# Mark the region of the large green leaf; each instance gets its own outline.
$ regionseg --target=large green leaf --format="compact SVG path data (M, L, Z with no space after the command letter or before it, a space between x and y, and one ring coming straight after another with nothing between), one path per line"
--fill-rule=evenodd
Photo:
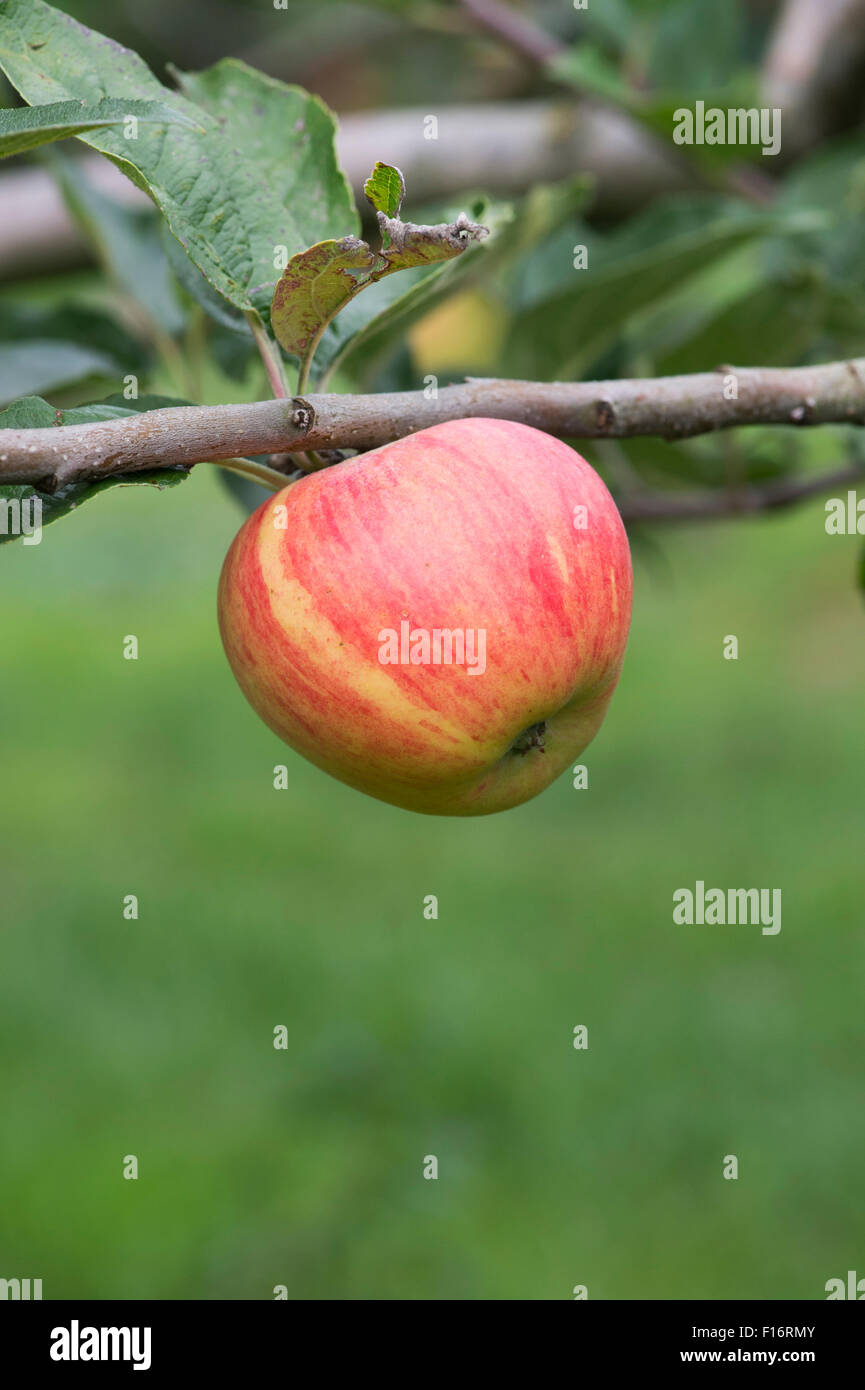
M101 262L120 291L135 301L150 323L169 334L177 333L183 326L184 318L160 233L162 222L155 210L132 208L101 192L87 175L81 164L56 150L51 157L51 168L57 178L67 206L95 248Z
M18 398L23 393L56 390L93 377L104 377L117 373L117 365L109 356L95 348L66 341L50 339L34 339L20 344L0 344L0 404L5 404Z
M275 252L284 247L288 257L320 240L357 233L360 224L349 185L338 165L334 149L335 119L320 100L297 87L286 85L234 59L225 59L200 74L176 74L184 92L216 119L220 129L220 157L226 161L222 206L208 207L203 223L227 256L238 255L244 274L247 263L251 265L247 283L250 305L266 315L281 271L276 267ZM234 239L240 239L243 249L233 253ZM246 303L235 298L232 302L245 309Z
M115 486L148 485L163 489L181 482L188 474L187 467L173 467L71 484L53 493L47 493L25 484L0 484L0 543L19 538L10 528L10 508L17 511L23 504L32 509L37 501L41 511L41 525L45 526L67 514L98 493ZM36 395L15 402L0 413L0 430L38 428L81 424L118 418L150 409L188 404L184 401L166 397L140 397L138 401L118 404L115 397L103 402L61 411Z
M632 19L616 18L608 0L586 12L585 23L603 43L581 41L553 56L546 68L557 81L574 87L582 94L595 95L627 111L631 117L668 143L680 125L682 111L694 115L698 99L707 117L712 107L723 111L753 108L757 105L757 78L746 68L741 7L735 3L718 4L715 0L684 0L664 7L654 24L653 41L646 47L649 31ZM762 155L762 142L743 144L737 139L717 144L704 142L697 122L693 142L680 150L682 157L703 167L704 176L720 173L718 166ZM640 86L632 84L629 74L640 73ZM715 134L710 121L709 140ZM606 54L612 48L615 62Z
M0 67L29 104L75 99L91 102L107 97L162 101L202 129L140 127L135 141L109 130L86 133L82 139L111 158L159 206L175 236L213 286L238 309L267 311L279 272L276 267L280 247L289 256L319 240L358 232L357 216L350 190L335 161L333 116L318 99L257 72L235 59L224 60L205 72L180 76L184 95L165 88L136 54L87 28L40 0L2 0L0 7Z
M807 292L791 293L790 287L776 281L748 287L737 299L701 324L694 333L685 336L675 349L655 356L658 375L671 375L713 369L720 363L733 363L742 366L770 363L778 367L797 363L812 341L820 315L820 296L816 286L810 286Z
M656 207L594 255L590 245L588 269L569 270L569 284L516 315L505 354L508 374L544 379L575 377L613 343L623 327L635 314L665 299L688 278L703 270L719 257L772 232L796 229L796 221L743 211L718 213L714 200L709 200L701 222L697 204L689 202L682 206L678 232L671 207ZM665 213L670 234L663 235Z
M705 96L714 89L720 89L746 60L746 10L743 0L675 0L660 7L652 31L647 78L652 88L672 88L688 82L688 95L692 99Z
M149 358L141 344L105 313L98 310L71 305L36 307L0 304L0 406L21 397L61 388L95 376L112 378L119 383L128 373L138 374L147 367Z
M38 106L0 110L0 158L8 157L45 144L99 130L127 124L133 118L140 123L160 126L193 124L187 115L171 110L160 101L128 101L105 99L92 102L81 100L66 100Z
M160 228L159 239L169 267L179 284L192 300L199 304L216 323L253 341L249 321L242 311L235 308L217 292L168 229L167 224L163 222Z

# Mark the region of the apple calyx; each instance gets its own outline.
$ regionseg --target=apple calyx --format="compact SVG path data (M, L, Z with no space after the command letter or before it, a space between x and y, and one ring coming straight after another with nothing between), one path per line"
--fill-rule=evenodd
M544 754L545 750L544 736L546 729L546 721L541 721L530 726L521 733L514 742L510 750L513 754L524 756L534 749Z

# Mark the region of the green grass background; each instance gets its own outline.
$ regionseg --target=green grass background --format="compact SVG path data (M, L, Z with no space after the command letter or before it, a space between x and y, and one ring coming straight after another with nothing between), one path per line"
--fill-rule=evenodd
M360 797L285 750L246 706L222 655L215 620L216 576L241 515L205 465L180 490L116 489L45 532L42 546L0 548L2 931L0 938L0 1276L42 1277L45 1298L270 1298L277 1283L299 1298L562 1299L584 1283L591 1298L823 1298L826 1280L865 1267L863 1020L863 705L865 612L853 581L861 540L825 536L820 502L785 518L661 534L662 556L638 561L635 615L626 669L603 731L586 756L591 788L576 792L566 776L537 801L504 815L469 822L416 817ZM671 893L701 878L709 885L783 889L783 928L674 926ZM289 790L273 790L273 765L289 764ZM122 660L124 635L139 636L140 660ZM725 634L739 636L739 661L721 659ZM140 920L123 920L122 898L139 895ZM739 1181L722 1179L724 1155L739 1156ZM122 1179L125 1154L138 1155L139 1181ZM574 1025L589 1026L589 1050L573 1050ZM421 1176L426 1154L439 1157L438 1181ZM438 894L439 920L424 920L422 901ZM288 1027L287 1052L271 1045L277 1024Z

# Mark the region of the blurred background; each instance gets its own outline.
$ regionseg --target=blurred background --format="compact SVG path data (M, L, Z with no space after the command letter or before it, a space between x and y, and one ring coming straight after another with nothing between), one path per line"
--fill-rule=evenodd
M826 535L822 500L718 523L633 525L636 606L626 669L603 730L586 755L588 791L563 778L538 800L507 814L466 823L407 815L334 783L277 742L246 705L223 658L214 612L218 569L244 512L217 472L203 464L176 490L116 487L47 531L40 546L0 546L2 933L0 937L1 1277L42 1277L45 1298L270 1298L281 1283L295 1299L560 1299L581 1283L593 1298L813 1299L850 1268L865 1276L862 861L863 538ZM105 6L67 1L67 12L139 50L155 70L202 67L229 53L322 95L343 119L339 150L355 185L376 158L404 157L410 217L487 200L521 230L505 259L480 268L338 375L336 389L417 388L425 373L566 379L703 370L724 362L791 365L862 353L865 333L862 5L643 3L486 5L427 1L270 7L228 2ZM149 214L94 174L89 218L69 203L68 163L56 153L4 163L0 191L0 397L38 393L60 408L114 394L130 367L148 391L215 402L260 397L267 387L250 342L208 317L173 283L156 330L95 232L111 218L149 238ZM619 497L740 499L863 459L857 430L750 429L677 445L651 440L579 445ZM670 111L695 102L783 106L783 152L685 150L670 144ZM783 928L674 926L671 894L695 884L783 889ZM438 114L448 157L425 150L405 109ZM721 659L726 634L739 636L739 661ZM139 637L139 661L122 660L125 635ZM123 920L126 894L140 898L139 920ZM137 1183L121 1177L126 1154L141 1164ZM288 790L272 788L277 763L289 765ZM728 1154L739 1157L739 1180L721 1178ZM574 245L588 247L588 270L574 271ZM424 920L423 897L435 893L440 917ZM429 1154L439 1158L438 1181L422 1178ZM588 1027L588 1050L571 1045L578 1024Z

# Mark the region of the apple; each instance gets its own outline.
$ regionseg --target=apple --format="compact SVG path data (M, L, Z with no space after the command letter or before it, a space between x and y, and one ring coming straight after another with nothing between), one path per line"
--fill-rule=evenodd
M242 526L223 564L218 601L221 636L236 679L254 709L278 736L321 769L371 796L410 810L439 815L480 815L512 808L542 791L583 751L599 729L621 670L633 603L629 545L618 510L597 472L568 445L534 428L501 419L467 418L438 424L294 482L262 504Z

